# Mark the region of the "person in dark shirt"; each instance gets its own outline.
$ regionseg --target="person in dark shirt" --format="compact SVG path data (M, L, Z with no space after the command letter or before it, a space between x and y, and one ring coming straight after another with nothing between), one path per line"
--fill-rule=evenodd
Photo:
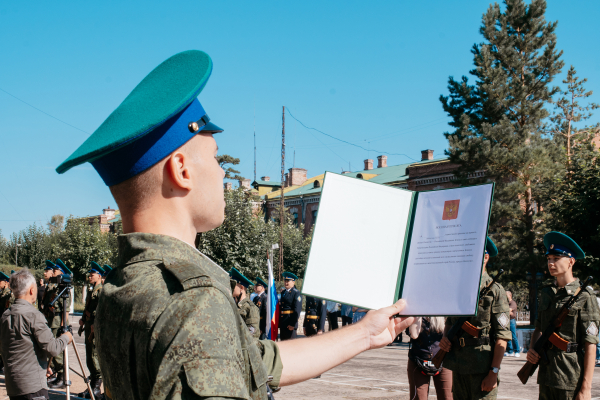
M38 308L41 312L42 309L41 304L42 306L42 301L44 296L46 285L45 287L44 280L42 279L40 279L37 288L37 300Z

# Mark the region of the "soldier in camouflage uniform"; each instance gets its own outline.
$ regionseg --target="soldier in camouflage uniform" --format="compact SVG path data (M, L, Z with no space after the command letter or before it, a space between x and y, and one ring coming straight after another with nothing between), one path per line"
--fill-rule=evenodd
M440 343L440 348L448 352L444 360L443 366L453 371L453 385L452 390L454 398L463 400L490 399L496 399L497 395L499 379L498 374L508 340L512 339L510 328L510 311L507 296L503 287L496 281L486 296L479 300L477 316L470 318L468 322L475 328L474 332L469 333L465 331L451 343L445 335ZM489 258L497 255L498 251L491 239L487 238L480 289L488 285L493 279L486 273L486 266ZM459 318L450 316L446 321L445 334Z
M63 304L62 300L57 300L52 307L50 304L60 293L57 285L53 283L49 283L44 294L43 305L43 312L46 318L48 324L55 338L61 335L57 332L62 325L62 320ZM52 359L51 366L56 375L47 382L50 389L64 388L63 376L64 370L64 362L63 358L64 354L61 353ZM71 275L71 272L60 259L57 259L53 271L53 277L63 274L67 274ZM70 307L71 300L70 296L67 302L67 307ZM68 320L64 322L68 326Z
M232 281L234 282L234 286L232 290L232 294L237 304L239 313L254 338L258 339L260 336L260 311L257 306L253 303L247 295L247 288L253 285L251 281L248 279L236 269L233 267L229 274Z
M102 288L102 278L106 271L95 262L92 261L88 273L88 279L90 283L91 290L88 291L84 310L82 318L79 320L80 328L84 328L84 332L86 351L86 364L90 373L90 384L95 398L100 398L101 392L102 379L98 357L95 344L94 331L94 323L98 301ZM78 395L79 397L86 398L91 398L88 389Z
M116 266L106 279L99 299L94 330L105 390L113 400L212 398L267 399L268 389L307 380L348 360L363 351L385 346L413 322L413 318L393 318L406 307L402 299L392 306L370 312L361 322L344 329L307 339L279 344L270 340L259 341L252 337L241 317L232 295L228 273L194 248L197 233L212 230L223 223L225 206L223 187L224 172L217 160L217 146L212 134L223 131L210 122L197 97L206 84L212 70L212 61L206 53L190 49L171 57L156 68L141 82L109 117L56 171L62 173L79 164L90 162L110 189L121 212L124 234L118 237L119 252Z
M537 380L539 387L539 399L546 400L590 399L595 360L595 352L598 341L598 329L600 321L600 311L591 287L585 288L574 305L557 333L559 337L569 343L565 352L550 343L545 350L545 359L540 362L540 356L532 347L544 331L550 325L562 306L575 292L582 283L573 276L573 267L576 259L582 259L586 256L576 242L566 235L558 232L550 232L544 236L544 244L547 250L548 267L550 275L556 279L553 283L542 287L537 318L535 322L535 330L531 339L530 349L527 354L527 360L535 364L539 362L539 370Z

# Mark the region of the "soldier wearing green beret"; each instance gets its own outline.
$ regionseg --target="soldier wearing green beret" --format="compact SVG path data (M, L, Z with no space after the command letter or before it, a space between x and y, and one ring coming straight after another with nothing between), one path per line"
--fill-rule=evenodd
M543 331L553 320L564 303L575 294L581 283L573 274L573 268L576 260L585 258L585 254L578 244L568 236L559 232L550 232L544 236L544 245L547 250L546 254L549 274L556 279L553 283L542 288L539 303L538 315L535 324L535 330L531 338L530 349L527 354L527 360L534 364L540 363L537 381L539 388L539 400L576 400L591 399L591 388L595 363L595 354L599 331L600 313L597 301L590 287L585 288L563 322L557 334L561 342L567 342L564 351L551 342L545 350L546 360L540 360L540 355L532 348Z
M260 310L250 299L247 294L247 290L249 286L252 286L252 282L248 279L236 269L232 268L230 275L234 285L232 290L232 294L237 304L239 313L253 337L258 339L260 336Z
M90 384L95 398L99 398L101 394L102 377L95 343L94 332L94 325L96 314L96 310L102 287L102 278L105 273L104 269L95 262L91 261L88 273L88 278L91 290L86 297L85 305L82 318L79 321L81 337L81 327L83 327L86 351L86 364L90 373ZM79 393L79 397L86 398L91 398L89 391L86 388L85 392Z
M495 282L491 289L484 297L479 299L477 316L470 318L468 327L451 343L445 335L458 318L454 317L447 318L444 336L440 342L440 348L448 352L444 360L443 366L452 370L452 391L454 398L471 400L480 399L496 399L498 388L500 367L508 341L512 339L510 328L510 310L506 293L501 285ZM498 251L492 240L487 237L480 288L487 286L492 280L485 269L490 257L497 256Z
M223 131L211 123L198 98L212 71L212 61L206 53L199 51L185 51L166 60L145 77L105 121L56 171L62 173L79 164L90 162L110 189L121 212L123 232L118 238L119 246L118 263L105 281L96 311L95 334L105 390L112 399L221 398L266 399L270 388L297 383L312 378L366 350L385 346L412 323L413 318L392 318L405 307L402 299L392 306L371 312L360 322L347 328L304 340L281 343L253 338L240 316L231 289L228 273L194 247L197 233L211 230L223 224L225 205L223 187L224 172L217 160L218 149L213 134Z
M62 325L62 321L63 301L57 300L51 307L50 304L60 294L58 284L50 283L46 289L43 302L44 304L44 314L48 324L55 338L60 338L59 329ZM64 367L63 353L60 353L52 359L51 367L55 373L55 377L48 380L48 385L50 389L65 388L63 379ZM53 269L53 273L52 277L56 277L63 274L73 275L69 269L68 269L61 259L57 259ZM69 296L67 303L68 308L72 300ZM65 325L68 325L68 321L65 321Z

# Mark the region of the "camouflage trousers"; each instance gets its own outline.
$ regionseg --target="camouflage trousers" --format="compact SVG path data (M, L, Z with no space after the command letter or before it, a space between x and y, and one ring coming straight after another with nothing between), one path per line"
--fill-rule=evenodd
M86 325L84 331L85 336L86 356L86 364L88 369L90 373L90 378L92 382L96 382L97 380L102 379L99 362L97 350L95 344L95 339L90 337L92 336L91 325Z
M487 392L481 390L481 384L488 374L489 373L471 374L461 374L453 372L452 377L452 388L453 398L464 400L478 400L482 399L489 400L494 400L497 398L498 386L491 391ZM498 376L498 385L500 384L500 380Z
M53 357L52 361L51 366L54 372L58 372L62 373L64 369L64 362L63 358L64 356L64 352L61 352L61 353L54 357ZM58 329L60 328L52 328L51 330L53 335L55 338L59 336L58 333Z
M544 385L539 385L539 400L571 400L575 398L579 390L568 390L555 388Z

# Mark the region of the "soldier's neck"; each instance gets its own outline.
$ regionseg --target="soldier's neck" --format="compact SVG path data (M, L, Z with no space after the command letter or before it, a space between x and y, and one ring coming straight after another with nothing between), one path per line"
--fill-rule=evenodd
M572 269L569 269L568 271L563 274L556 276L557 285L559 288L563 288L567 285L576 280L574 279L577 279L573 276Z

